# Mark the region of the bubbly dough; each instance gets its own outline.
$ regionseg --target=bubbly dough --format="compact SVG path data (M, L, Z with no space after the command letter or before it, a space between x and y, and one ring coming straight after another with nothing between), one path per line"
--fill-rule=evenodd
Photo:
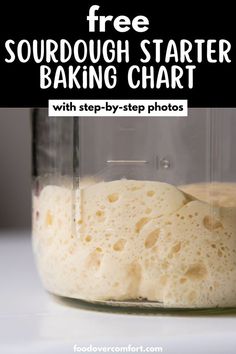
M33 199L33 243L40 274L46 289L53 293L63 296L94 301L118 300L122 301L135 300L155 301L157 306L179 308L191 308L225 306L236 306L236 210L233 197L236 193L236 186L216 184L214 197L219 196L217 203L211 203L210 198L197 199L189 194L198 195L201 188L196 185L181 187L187 194L172 185L159 182L127 180L123 179L109 182L85 183L74 189L69 185L48 185L43 188L40 194ZM234 193L227 193L228 206L221 202L227 188L234 189Z
M191 184L178 187L183 191L192 195L198 199L205 201L212 204L216 206L229 207L236 207L236 184L232 183L224 183L214 182L212 183L207 183Z

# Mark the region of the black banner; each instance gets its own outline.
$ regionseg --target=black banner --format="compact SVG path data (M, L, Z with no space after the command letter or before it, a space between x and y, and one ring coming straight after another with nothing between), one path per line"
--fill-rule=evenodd
M138 4L134 3L90 1L80 2L76 10L68 6L59 9L52 15L39 8L35 9L31 16L27 13L21 14L13 23L2 26L0 40L0 82L1 88L0 107L47 107L49 99L187 99L190 107L236 107L234 81L236 76L235 53L235 33L231 16L234 12L229 8L212 8L209 12L193 3L190 8L169 4L166 8L158 7L157 2Z

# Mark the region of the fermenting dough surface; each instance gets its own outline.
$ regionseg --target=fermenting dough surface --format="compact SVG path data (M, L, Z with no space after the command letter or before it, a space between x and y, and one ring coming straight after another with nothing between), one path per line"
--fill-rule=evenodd
M190 308L224 306L236 306L236 197L236 185L215 184L214 191L205 198L202 194L214 186L192 185L181 187L186 193L172 185L160 182L128 180L123 179L109 182L89 183L74 189L64 182L60 185L46 185L38 196L34 196L33 229L33 243L40 275L46 288L51 292L63 296L93 301L120 300L118 301L135 300L158 301L164 307L183 307Z

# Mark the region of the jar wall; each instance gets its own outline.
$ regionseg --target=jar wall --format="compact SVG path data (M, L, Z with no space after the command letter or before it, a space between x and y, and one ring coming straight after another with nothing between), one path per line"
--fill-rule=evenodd
M236 306L236 168L234 162L234 138L236 131L236 111L232 109L190 109L188 117L162 118L88 117L84 118L60 117L47 117L47 110L40 109L33 112L33 244L39 272L46 289L57 295L89 301L127 306L177 308L208 308Z

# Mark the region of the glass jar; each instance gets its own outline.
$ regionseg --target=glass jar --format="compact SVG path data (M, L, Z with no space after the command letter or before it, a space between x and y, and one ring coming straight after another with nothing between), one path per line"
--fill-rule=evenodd
M45 288L50 292L59 296L87 301L93 303L124 306L183 309L235 307L236 303L236 166L235 161L236 109L204 109L189 109L189 117L146 117L48 117L46 109L33 110L33 246L39 272Z

